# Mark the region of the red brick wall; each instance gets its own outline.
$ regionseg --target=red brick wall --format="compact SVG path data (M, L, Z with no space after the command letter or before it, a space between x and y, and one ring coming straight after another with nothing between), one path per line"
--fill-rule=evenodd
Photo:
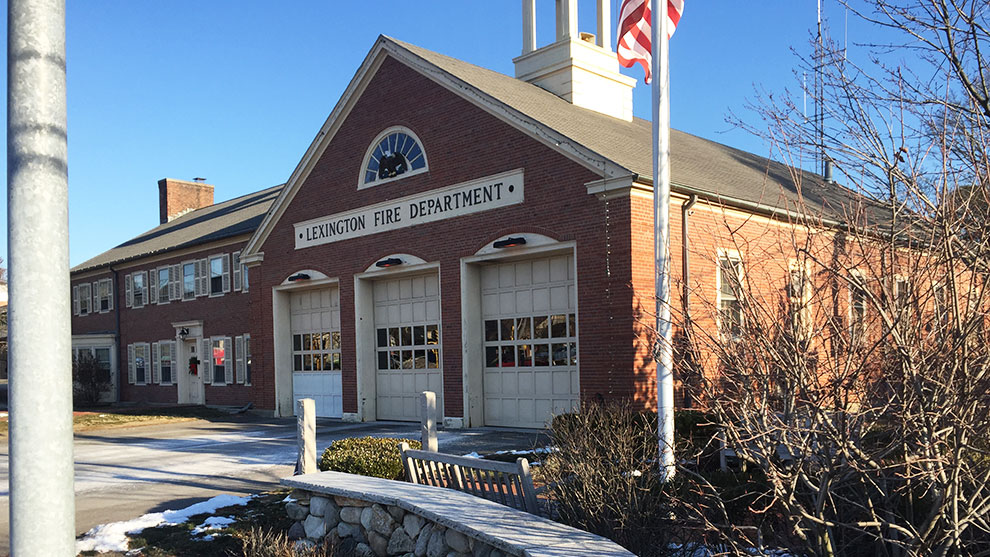
M139 271L147 271L149 275L149 288L152 275L157 268L220 254L230 254L243 248L244 242L205 249L192 253L120 269L115 280L115 311L120 311L120 335L118 343L118 378L122 401L177 403L177 386L151 385L128 385L127 348L129 344L175 339L176 331L172 323L202 319L204 336L236 336L251 332L250 309L251 292L246 293L233 291L233 272L231 276L231 292L217 297L199 297L189 301L172 301L166 304L147 304L140 308L125 308L125 275ZM241 385L214 386L207 384L205 388L206 403L213 405L243 405L252 400L252 387ZM72 322L73 334L106 333L116 331L116 313L110 313L85 316L74 316ZM187 363L176 357L176 373L187 373ZM74 279L71 283L92 282L96 278ZM265 408L273 408L273 400L268 400ZM252 352L256 354L258 349L252 346Z
M577 243L578 291L582 392L585 397L626 395L628 366L616 365L633 353L628 341L632 325L629 315L628 269L630 263L628 201L610 201L610 227L607 236L605 203L587 194L585 184L600 177L404 66L388 58L359 99L262 248L266 258L255 278L258 292L268 292L296 269L311 268L339 279L342 323L344 412L357 412L353 290L353 274L362 272L382 256L392 253L408 253L440 264L445 416L463 416L461 350L460 258L471 255L500 236L512 232L530 232ZM519 205L295 251L292 224L517 168L525 168L525 203ZM381 131L393 125L407 126L421 139L429 159L429 172L358 191L357 186L366 149ZM257 366L266 381L256 396L274 401L273 366L271 359L271 295L255 299ZM606 277L606 236L610 239L611 278Z

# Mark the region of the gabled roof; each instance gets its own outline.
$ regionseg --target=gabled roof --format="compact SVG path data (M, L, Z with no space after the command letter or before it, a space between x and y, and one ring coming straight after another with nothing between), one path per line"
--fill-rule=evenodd
M533 84L382 35L371 50L293 173L271 211L245 249L244 255L250 260L257 255L263 243L318 159L386 56L394 58L605 178L627 177L642 184L652 184L651 122L638 118L628 122L577 106ZM819 216L834 223L846 223L863 208L876 212L876 207L854 192L836 183L825 183L820 175L792 168L776 161L682 132L671 130L672 190L687 194L697 194L727 205L772 213L781 211Z
M201 245L233 237L254 233L271 206L283 188L284 184L272 187L190 212L180 217L152 229L126 242L72 268L70 272L75 273L126 262L179 249Z

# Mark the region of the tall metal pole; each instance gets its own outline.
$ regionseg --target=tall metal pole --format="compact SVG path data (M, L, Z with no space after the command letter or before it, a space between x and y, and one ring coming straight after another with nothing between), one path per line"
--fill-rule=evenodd
M655 352L657 383L659 454L662 475L669 480L675 473L673 448L674 442L674 418L672 360L672 335L670 297L670 234L669 217L670 195L670 126L668 48L668 0L653 0L653 8L651 12L651 28L652 32L651 51L653 146L655 263L656 323L656 343Z
M70 289L69 281L65 39L65 0L8 0L8 48L7 143L9 294L9 356L10 550L17 557L74 555L73 441L72 434Z

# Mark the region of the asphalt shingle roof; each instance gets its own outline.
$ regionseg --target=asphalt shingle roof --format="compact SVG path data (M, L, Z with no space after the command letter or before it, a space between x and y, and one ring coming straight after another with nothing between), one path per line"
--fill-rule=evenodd
M864 207L875 219L884 220L877 206L854 192L836 183L827 184L816 174L791 168L779 162L676 130L671 130L671 158L672 188L683 193L698 193L731 205L737 202L756 205L766 209L805 212L843 223L860 219L860 212ZM382 38L498 102L635 174L644 182L652 182L652 146L650 121L637 118L629 122L576 106L541 88L506 75L388 37ZM197 210L158 227L74 267L71 272L79 272L235 236L254 232L282 190L283 184Z
M818 174L793 169L779 162L676 130L671 130L671 159L672 189L686 193L704 192L714 197L723 197L727 203L738 200L779 210L804 211L846 223L849 212L859 209L867 200L837 183L826 184ZM643 181L652 182L652 145L650 121L637 118L629 122L577 106L541 88L506 75L390 38L384 38L502 103L638 175Z
M72 268L74 273L133 260L139 258L254 232L283 188L279 185L193 211L144 233Z

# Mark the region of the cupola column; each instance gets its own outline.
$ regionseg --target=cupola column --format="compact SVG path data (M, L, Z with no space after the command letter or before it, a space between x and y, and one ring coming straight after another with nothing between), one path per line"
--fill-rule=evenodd
M578 24L577 19L578 15L577 4L577 0L556 0L557 22L557 40L565 40L578 37Z
M522 54L526 54L532 52L536 49L535 0L522 0L523 16L523 45Z
M597 0L597 37L596 44L601 47L607 49L611 49L611 27L610 4L610 0Z

